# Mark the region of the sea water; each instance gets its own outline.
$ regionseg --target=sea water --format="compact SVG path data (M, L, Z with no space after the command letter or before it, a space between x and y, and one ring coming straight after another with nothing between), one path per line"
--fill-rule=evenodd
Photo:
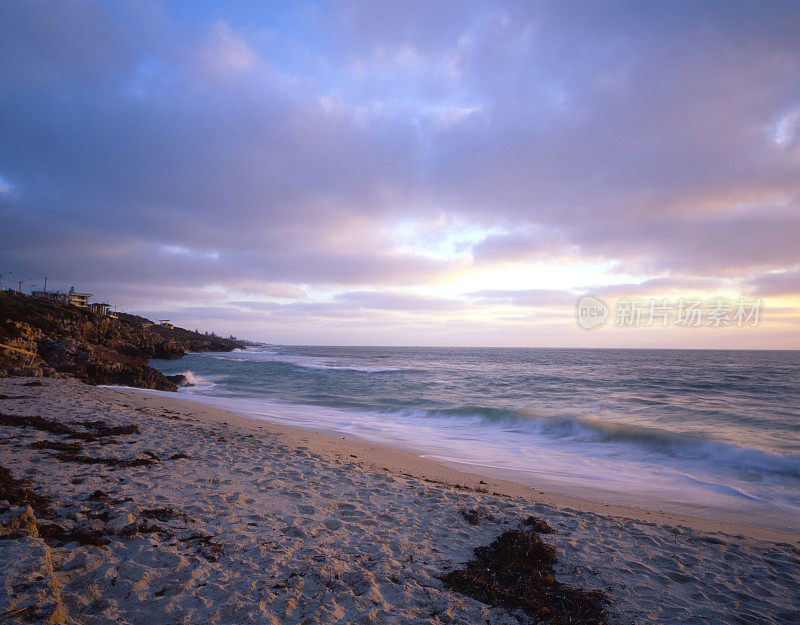
M800 351L758 351L344 347L312 347L270 346L225 353L190 354L180 361L155 360L151 364L166 374L185 373L196 385L182 390L188 398L252 417L300 427L337 433L406 450L464 469L552 491L607 502L641 506L800 532Z

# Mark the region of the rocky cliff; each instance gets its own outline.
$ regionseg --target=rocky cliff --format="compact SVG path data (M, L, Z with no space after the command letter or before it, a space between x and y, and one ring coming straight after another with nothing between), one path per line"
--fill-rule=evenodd
M176 390L181 380L176 376L167 377L147 365L149 358L182 358L187 351L229 351L243 346L235 341L207 336L176 327L171 328L154 324L145 318L123 314L115 319L69 305L37 299L11 291L2 291L0 295L0 344L20 350L14 351L0 346L0 377L18 375L51 377L65 374L72 375L90 384L116 384L162 390Z

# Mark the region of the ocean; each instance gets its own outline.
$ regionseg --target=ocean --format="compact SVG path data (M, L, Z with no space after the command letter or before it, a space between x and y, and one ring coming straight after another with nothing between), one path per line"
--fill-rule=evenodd
M759 351L441 348L270 346L225 353L193 353L178 361L155 360L150 364L166 374L184 373L197 385L181 390L186 398L248 416L303 428L336 433L405 450L478 474L509 479L545 490L606 502L689 514L795 532L800 531L800 351Z

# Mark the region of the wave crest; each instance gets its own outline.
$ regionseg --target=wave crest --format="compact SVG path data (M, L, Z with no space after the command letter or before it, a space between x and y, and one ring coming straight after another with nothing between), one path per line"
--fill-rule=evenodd
M186 380L187 386L181 388L181 390L187 391L198 390L207 390L215 387L216 385L214 381L210 378L206 378L196 374L191 369L180 373Z
M785 455L758 448L748 447L733 443L707 439L690 433L679 433L652 427L611 422L589 417L567 415L549 416L529 410L513 411L472 406L455 409L416 412L416 416L431 418L464 419L469 418L491 427L499 427L507 431L543 436L564 442L591 445L615 446L637 452L653 453L670 458L699 461L724 466L742 471L800 478L800 457Z

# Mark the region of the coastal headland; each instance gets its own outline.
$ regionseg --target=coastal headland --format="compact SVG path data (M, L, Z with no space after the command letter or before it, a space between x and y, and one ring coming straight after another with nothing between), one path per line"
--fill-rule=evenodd
M19 375L53 377L69 375L91 384L115 384L143 388L173 391L186 381L178 377L169 378L146 364L150 358L174 359L183 357L187 351L229 351L244 346L237 341L199 333L170 325L162 325L139 316L121 313L112 316L95 313L90 309L34 297L14 291L0 291L0 377Z

